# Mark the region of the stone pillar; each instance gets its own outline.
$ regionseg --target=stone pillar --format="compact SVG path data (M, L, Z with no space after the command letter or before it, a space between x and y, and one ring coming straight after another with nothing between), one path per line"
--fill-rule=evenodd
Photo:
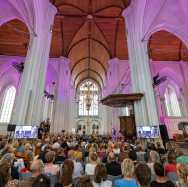
M187 62L180 61L180 69L182 76L183 80L183 84L182 88L180 88L181 105L183 107L180 109L184 110L182 112L185 118L186 117L187 119L188 115L188 88L187 84L188 80L188 76L187 71L188 71L188 67L186 63Z
M74 105L73 107L74 98L72 93L71 82L71 75L69 65L69 61L67 58L61 57L59 64L59 77L57 85L57 93L55 105L55 109L54 128L54 132L60 132L61 130L65 130L70 132L72 130L72 126L73 120L72 120L74 113L73 109L75 109Z
M47 17L43 20L38 20L36 28L36 34L31 34L29 46L26 58L24 67L24 71L22 77L20 86L16 100L16 105L12 115L12 123L14 123L22 125L26 124L27 125L39 125L41 118L42 105L42 101L44 93L44 85L48 62L49 52L51 44L51 40L52 34L51 27L56 11L52 10Z
M142 23L143 19L139 19L139 15L136 15L130 11L127 14L126 9L123 13L126 22L128 47L129 59L130 68L131 72L132 90L135 94L139 92L144 94L144 96L141 101L135 102L134 106L135 112L136 125L139 126L147 126L158 125L159 123L156 104L155 101L154 92L152 84L151 72L150 71L148 54L147 49L147 42L142 40ZM142 11L140 16L141 17L142 15Z

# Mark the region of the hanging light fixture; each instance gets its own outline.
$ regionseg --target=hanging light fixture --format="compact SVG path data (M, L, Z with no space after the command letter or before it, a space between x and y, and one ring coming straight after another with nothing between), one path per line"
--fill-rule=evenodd
M86 90L87 88L86 93L86 110L88 111L88 115L89 115L90 107L91 109L92 97L92 92L90 88L91 88L92 84L88 84L90 83L86 84Z

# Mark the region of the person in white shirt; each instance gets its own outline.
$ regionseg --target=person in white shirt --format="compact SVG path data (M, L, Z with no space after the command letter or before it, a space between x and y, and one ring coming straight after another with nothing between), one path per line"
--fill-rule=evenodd
M98 157L96 153L90 153L89 158L89 163L86 164L85 170L85 174L88 175L93 176L95 172L95 168L98 163Z
M74 165L73 174L73 178L72 176L73 179L81 177L81 176L83 173L83 167L81 163L82 162L77 161L74 156L74 151L72 150L71 149L68 153L68 159L73 161Z
M102 164L98 164L95 169L94 179L92 183L93 183L93 187L110 187L112 186L112 182L108 180L107 179L107 172L106 167Z

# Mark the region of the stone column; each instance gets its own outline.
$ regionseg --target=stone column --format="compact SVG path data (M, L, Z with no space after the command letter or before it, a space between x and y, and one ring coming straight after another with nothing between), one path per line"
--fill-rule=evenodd
M187 118L188 116L188 88L187 84L188 80L188 76L187 71L188 71L188 67L186 63L187 62L180 61L180 70L182 75L183 81L183 85L181 89L180 87L180 92L181 104L182 108L181 109L183 110L182 113L184 116L185 117Z
M139 126L147 126L158 125L159 123L156 104L155 101L154 92L152 84L151 72L150 71L148 54L147 49L147 42L142 40L142 21L143 20L139 19L139 15L135 15L131 11L127 13L126 10L123 13L126 22L127 36L128 47L129 59L130 68L131 72L132 90L135 93L139 93L139 92L144 94L144 96L141 101L135 102L134 106L135 112L136 125ZM142 15L142 11L140 16L141 17Z
M22 125L26 124L27 125L37 125L40 123L42 107L42 100L44 93L44 87L46 72L47 70L48 60L52 34L51 27L56 12L52 11L49 17L46 17L46 20L40 20L36 29L36 34L31 34L29 46L26 58L24 67L24 71L22 77L20 86L16 100L16 105L12 115L12 123L14 123ZM39 24L40 21L42 22Z
M60 58L59 67L59 77L57 85L57 93L55 105L55 109L54 128L54 132L60 132L62 129L67 131L71 131L72 127L72 122L73 122L72 118L74 114L73 108L76 108L72 106L74 98L73 97L71 85L71 75L69 65L69 60L66 58L62 57Z

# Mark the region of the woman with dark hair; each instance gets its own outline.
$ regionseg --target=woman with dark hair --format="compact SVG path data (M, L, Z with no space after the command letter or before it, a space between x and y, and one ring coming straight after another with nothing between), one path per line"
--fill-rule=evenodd
M151 187L175 187L175 186L165 175L165 171L163 165L160 163L155 163L154 166L154 170L156 174L156 180L151 183Z
M102 164L98 164L95 169L94 179L93 184L94 187L110 187L112 186L112 182L108 180L107 179L107 172L106 167Z
M151 177L151 170L148 165L144 163L141 163L137 165L135 169L135 174L136 178L140 185L140 187L150 187Z
M46 176L42 174L38 176L34 181L32 185L32 187L50 187L51 186L50 183L50 179Z
M4 160L0 162L0 187L5 187L8 182L10 174L10 164L8 163L9 162Z
M73 183L72 179L74 167L74 164L72 160L66 159L64 162L62 170L62 175L61 180L60 182L55 184L55 187L73 187L73 186L72 182Z
M93 187L93 185L91 181L89 176L84 176L86 177L81 177L77 183L75 187Z
M11 166L8 160L1 160L0 163L0 187L14 187L18 185L18 181L16 180L11 180L11 174L10 169L11 171Z

